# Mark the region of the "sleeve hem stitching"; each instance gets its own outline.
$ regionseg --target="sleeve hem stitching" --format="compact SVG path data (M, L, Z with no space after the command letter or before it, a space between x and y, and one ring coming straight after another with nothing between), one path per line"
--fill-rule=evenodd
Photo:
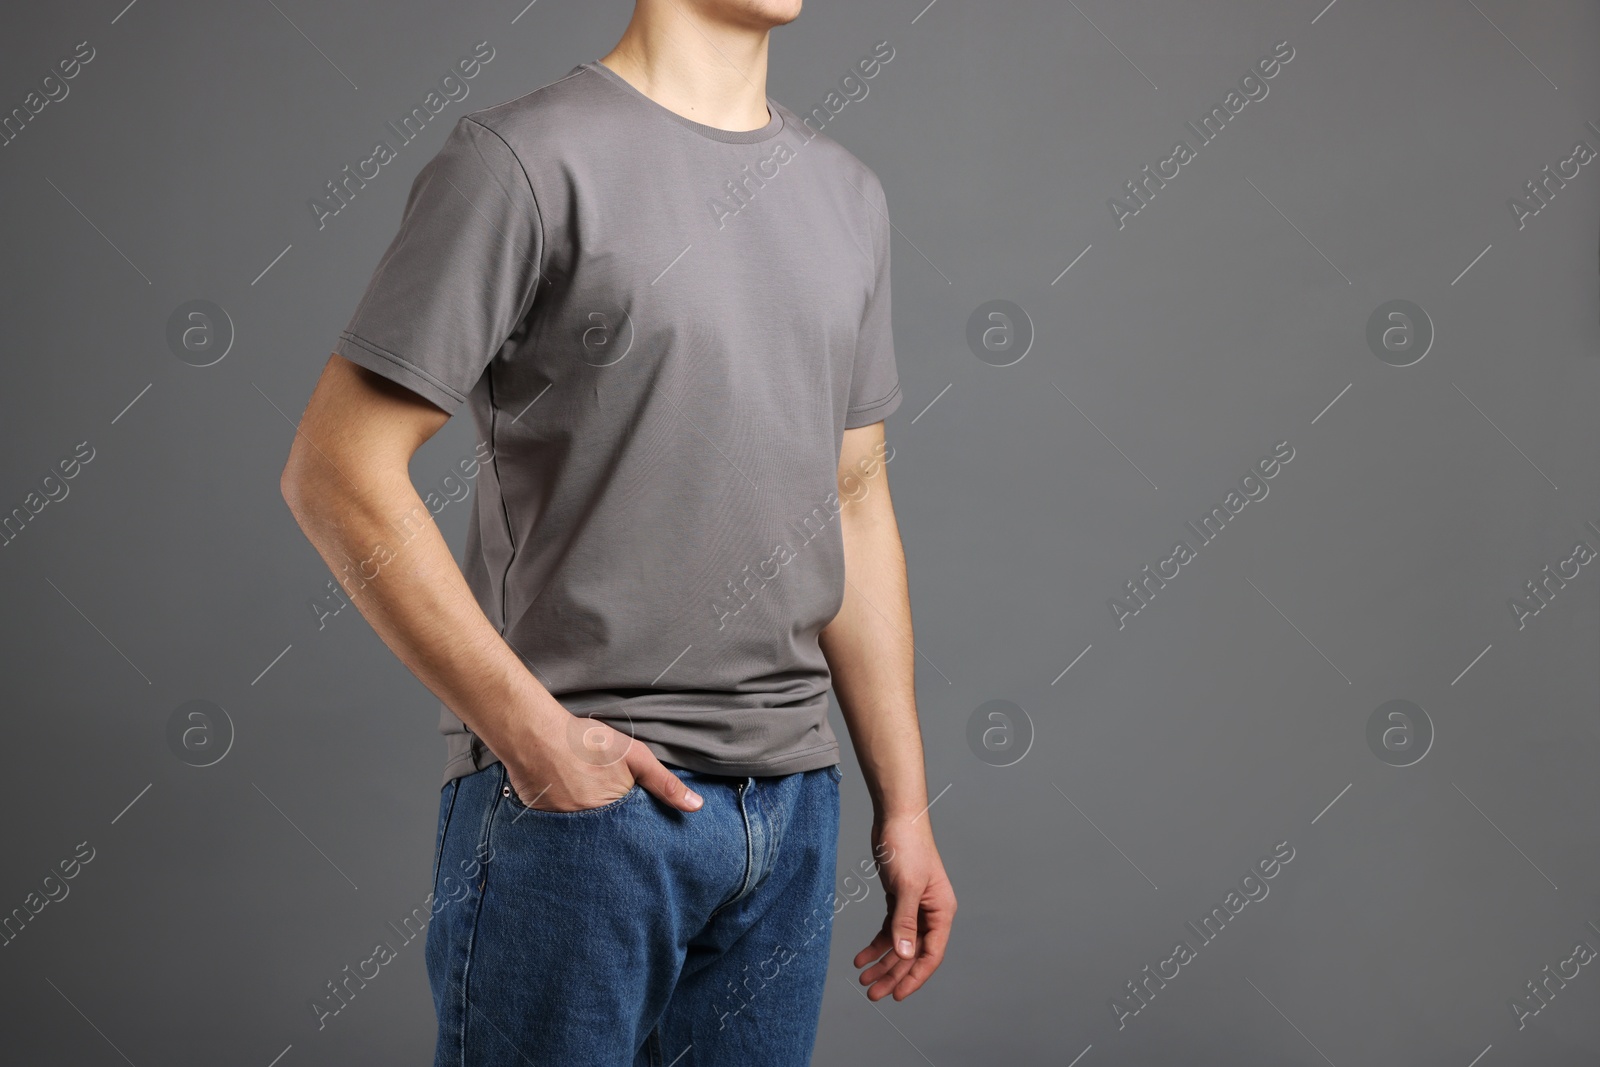
M882 398L872 402L847 408L847 415L855 415L871 411L884 406L900 395L900 386L897 381L892 390Z
M386 359L399 365L429 384L434 386L458 402L463 402L467 399L466 395L434 376L404 357L386 350L375 344L348 331L342 331L339 338L380 357Z

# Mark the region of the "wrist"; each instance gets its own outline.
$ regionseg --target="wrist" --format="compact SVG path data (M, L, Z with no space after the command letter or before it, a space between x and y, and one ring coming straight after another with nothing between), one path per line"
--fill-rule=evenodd
M926 831L932 826L925 806L916 808L904 807L875 809L873 824L874 832L881 836L902 835L911 832Z
M562 707L549 708L534 703L521 712L507 716L497 723L493 736L480 734L487 747L503 762L514 768L529 770L550 765L553 759L571 755L573 716Z
M926 820L930 804L926 789L919 777L913 778L907 775L904 781L891 784L883 781L869 783L869 792L874 814L874 822L879 825L895 825L908 824L919 819Z

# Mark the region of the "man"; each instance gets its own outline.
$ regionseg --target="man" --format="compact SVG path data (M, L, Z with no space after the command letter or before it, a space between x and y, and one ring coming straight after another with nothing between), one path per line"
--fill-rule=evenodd
M764 95L769 31L798 15L800 0L641 0L614 51L525 96L463 117L412 186L402 221L311 397L282 479L283 494L308 537L334 570L361 561L354 601L389 647L440 698L447 753L426 958L439 1022L438 1065L781 1065L809 1063L828 959L838 819L839 748L826 719L831 680L876 811L865 872L879 877L889 906L881 932L853 960L871 1000L908 997L940 966L956 902L932 837L913 689L913 647L903 554L888 489L882 420L901 402L891 338L888 216L878 179L855 158ZM466 560L459 569L408 477L410 457L464 404L481 437Z

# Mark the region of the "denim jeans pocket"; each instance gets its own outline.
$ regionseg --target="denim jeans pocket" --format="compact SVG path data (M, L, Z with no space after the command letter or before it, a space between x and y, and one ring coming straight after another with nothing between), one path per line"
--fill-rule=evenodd
M454 778L441 787L440 796L440 808L434 855L432 885L436 893L446 834L460 782L460 778Z
M501 795L509 806L515 810L517 819L525 815L557 819L564 819L600 815L617 810L642 796L645 791L636 781L623 796L600 806L570 811L558 811L533 808L524 804L511 784L507 773L501 764Z

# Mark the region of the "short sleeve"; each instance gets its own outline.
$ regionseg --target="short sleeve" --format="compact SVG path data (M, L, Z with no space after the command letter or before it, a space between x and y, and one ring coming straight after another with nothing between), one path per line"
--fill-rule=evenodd
M453 414L529 310L539 276L543 234L536 204L524 170L509 146L494 132L470 118L460 118L437 154L424 165L412 184L398 231L380 260L353 315L332 351L413 391Z
M892 334L889 221L881 187L874 177L865 191L871 209L869 215L875 262L873 285L866 304L857 341L845 427L855 428L883 420L899 406L902 398L896 367Z

